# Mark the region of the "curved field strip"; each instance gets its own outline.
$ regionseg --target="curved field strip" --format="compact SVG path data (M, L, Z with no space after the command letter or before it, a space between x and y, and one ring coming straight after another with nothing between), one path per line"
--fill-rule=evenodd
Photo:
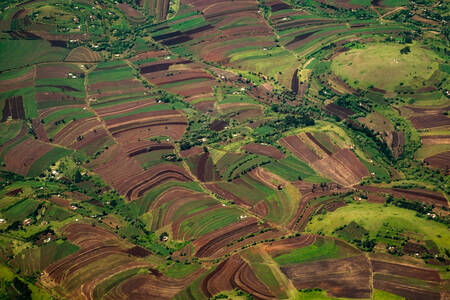
M239 220L242 214L240 210L233 208L229 208L218 206L216 209L212 210L205 211L190 218L186 218L180 225L179 229L176 235L179 238L177 239L188 240L192 238L197 238L203 235L226 226Z
M86 47L82 46L74 49L69 53L65 59L66 62L97 62L101 60L101 59L98 53L93 51Z
M273 296L267 288L256 276L248 264L238 255L234 255L224 262L219 265L215 270L206 276L202 282L201 287L204 294L209 298L217 294L222 291L231 290L238 288L243 291L256 296L260 299L273 299ZM231 278L227 281L223 280L223 278Z

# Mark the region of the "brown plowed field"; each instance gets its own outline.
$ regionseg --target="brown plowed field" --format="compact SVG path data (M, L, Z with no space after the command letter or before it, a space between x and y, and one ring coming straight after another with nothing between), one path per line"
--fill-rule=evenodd
M157 216L155 211L154 213L155 215L153 219L152 229L155 230L170 224L170 223L175 222L176 224L181 223L180 218L191 217L191 215L185 214L184 216L180 216L179 212L181 207L185 206L187 203L197 201L206 201L210 200L210 207L214 205L215 201L214 201L206 194L192 191L185 188L179 187L172 187L166 191L161 194L151 205L151 209L156 209L164 206L163 213L165 214L161 217L159 212ZM178 218L174 218L176 214ZM203 212L205 210L200 210Z
M70 242L77 245L83 249L99 243L100 242L104 242L110 240L117 239L117 237L112 233L104 229L99 227L95 227L90 224L82 223L73 223L68 225L64 229L64 235L68 238Z
M180 151L180 155L184 158L185 158L201 154L202 152L203 154L203 148L201 147L193 147L187 150L184 150Z
M448 207L448 203L446 199L440 192L436 192L422 189L413 189L391 188L383 188L371 186L357 186L358 189L369 192L373 193L384 194L392 194L396 198L404 198L411 201L418 201L429 204L433 204L437 206L443 206Z
M121 140L125 143L130 141L144 139L156 136L168 136L177 140L181 138L187 126L187 118L178 111L170 110L165 110L161 111L158 111L134 114L130 116L120 117L113 119L106 120L106 124L108 128L117 139Z
M390 276L385 276L378 274L374 274L373 286L374 288L386 291L400 296L406 299L411 300L441 300L441 294L438 292L424 288L404 283L401 279L397 283L398 278ZM439 289L439 286L435 285L433 288L434 290Z
M280 186L285 187L288 183L288 181L275 174L274 174L267 170L261 167L257 167L257 168L252 170L249 174L251 177L263 183L269 187L276 190Z
M284 153L274 147L270 145L263 145L254 143L250 143L242 147L242 149L251 153L263 155L271 157L278 160L283 158L285 157Z
M43 141L45 142L49 142L47 134L42 124L39 119L32 119L32 127L38 139Z
M309 163L313 163L319 160L321 158L315 154L312 150L308 148L309 147L298 138L300 137L293 135L295 136L290 136L282 138L280 141L280 143L295 155L300 158L300 159Z
M420 129L437 127L444 126L450 126L450 119L449 117L442 114L437 114L433 115L426 115L414 116L410 118L410 120L413 125L416 129Z
M236 241L240 238L245 236L251 233L255 233L260 230L256 218L248 218L238 223L235 223L203 236L196 240L193 245L196 250L195 256L200 258L205 257L211 257L218 251L225 247L230 242Z
M123 150L127 153L129 157L133 157L140 154L153 151L162 150L167 150L174 149L174 145L167 143L159 143L151 141L137 141L139 142L134 142L126 144L123 145Z
M145 21L145 17L142 13L125 3L118 3L117 5L126 15L131 20L141 20L142 22Z
M234 255L227 260L223 262L212 272L205 277L201 284L202 292L209 298L217 294L222 291L231 290L238 288L243 291L251 294L258 299L273 299L275 298L264 284L259 280L246 262L238 255ZM229 280L224 280L225 277Z
M97 119L96 117L92 117L87 119L80 119L72 122L61 130L53 137L53 141L58 144L75 149L80 149L88 145L93 139L97 139L106 136L107 134L101 123Z
M371 260L374 273L380 273L394 275L409 277L428 281L441 282L439 271L431 269L424 269L409 265L405 265L387 262L382 261L378 260Z
M0 83L0 93L12 90L14 90L30 86L34 85L33 84L33 77L34 71L32 68L30 71L23 75L19 77L11 79L5 80L1 80Z
M98 108L94 108L98 115L103 118L109 116L113 116L117 114L120 114L130 112L141 108L155 106L153 105L157 105L156 101L149 97L148 99L127 102L116 105Z
M432 166L438 168L444 169L448 169L450 166L450 151L447 151L442 153L426 158L424 161L428 163Z
M172 229L173 236L175 240L185 239L184 236L184 232L180 231L180 227L181 223L188 219L189 219L196 216L213 210L219 209L223 206L219 204L212 206L196 212L189 215L185 215L182 217L173 222L171 227Z
M66 62L97 62L101 60L101 58L99 54L86 47L82 46L76 48L72 50L71 51L65 59Z
M120 190L126 191L126 195L127 199L132 200L136 199L142 196L147 191L155 187L168 181L172 181L187 182L192 180L192 179L183 168L170 164L161 164L138 174L135 177L123 179L121 183L117 183L117 189Z
M130 200L135 199L141 196L148 190L162 183L173 180L186 182L192 180L184 169L172 164L161 164L145 171L137 161L130 157L117 145L103 152L91 165L96 173L100 175L103 179L114 187L120 194L125 196ZM116 171L121 169L121 173Z
M184 278L178 279L170 278L156 271L152 272L152 274L142 274L135 276L116 286L103 298L107 300L121 300L125 299L142 300L156 299L161 300L170 300L179 292L189 285L193 281L201 275L206 270L201 269Z
M320 173L323 174L334 181L342 185L347 186L351 186L356 184L360 182L362 178L369 175L367 168L362 164L353 152L348 149L341 149L341 150L328 157L322 159L317 161L312 164L313 168Z
M50 151L53 147L40 141L33 138L29 138L24 141L16 146L15 146L8 151L4 157L4 161L6 165L5 169L19 174L23 176L26 176L32 164L38 159L45 154Z
M331 103L326 106L326 110L330 113L336 116L337 116L341 119L348 119L348 117L356 113L350 109L337 105L333 103Z
M435 300L441 299L440 294L440 287L441 279L438 270L420 268L415 266L393 263L371 259L374 275L374 288L384 290L399 295L408 299L418 300L427 299Z
M8 98L5 100L5 104L3 108L2 117L2 118L1 122L5 122L9 118L16 119L25 119L25 113L22 96L13 96L15 97Z
M220 179L219 175L208 152L206 152L194 157L191 156L189 160L195 165L192 171L197 178L202 182L206 182L215 181Z
M450 135L431 135L429 136L422 136L421 139L422 144L433 144L431 145L438 144L450 144Z
M296 181L292 183L300 192L302 196L300 203L297 209L296 215L289 224L288 227L291 229L299 231L305 227L307 223L309 218L315 210L316 206L306 208L309 200L310 200L316 197L321 197L329 195L346 193L352 189L344 188L334 183L328 183L324 186L321 187L320 185L306 182L302 181Z
M81 289L81 293L85 299L92 300L97 299L94 295L95 288L102 282L108 279L117 274L130 270L140 268L150 267L152 265L147 262L130 262L125 264L124 264L110 270L106 272L101 274L101 276L95 277L95 279L83 284L80 289Z
M306 247L312 244L316 241L316 235L304 234L297 237L280 240L264 246L264 250L273 257L276 257L285 253L287 253L295 249Z
M110 94L104 94L103 90L112 91L116 92L113 94L130 93L130 89L141 87L143 91L147 91L147 89L141 85L143 84L137 80L133 79L123 79L125 80L113 81L107 81L95 83L88 86L88 91L90 95L95 95L99 90L102 91L101 97L104 97Z
M68 73L71 73L75 75L78 75L78 73L82 73L82 71L76 67L70 67L70 64L42 64L44 65L39 65L36 69L36 80L46 79L59 78L63 79L68 77Z
M370 282L371 272L369 263L365 256L358 256L342 259L332 259L294 265L281 266L282 272L289 278L297 289L318 288L326 290L328 294L336 297L359 298L370 298L371 293Z

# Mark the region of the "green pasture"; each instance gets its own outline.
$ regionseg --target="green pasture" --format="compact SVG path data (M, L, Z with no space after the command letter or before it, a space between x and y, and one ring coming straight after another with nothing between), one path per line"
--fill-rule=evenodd
M275 257L274 259L280 266L294 264L298 264L310 262L324 259L337 258L341 258L346 257L350 254L344 249L339 247L334 239L326 238L318 238L314 244L301 248L294 249L288 253Z
M38 63L54 61L63 61L69 51L68 49L59 47L51 47L50 41L42 40L0 40L0 71L27 66Z
M353 221L368 230L371 238L376 238L377 233L381 230L384 224L388 224L400 232L405 234L410 233L417 234L423 237L423 240L432 240L441 248L450 249L450 241L448 238L448 233L447 226L437 222L416 216L416 212L411 210L400 208L393 206L385 206L380 204L365 202L360 203L353 203L340 208L333 212L329 212L323 216L315 216L305 228L305 232L318 233L320 232L326 235L335 236L334 230L339 227L349 224Z
M410 86L416 86L429 79L434 72L439 68L440 59L430 50L425 49L418 43L409 45L376 43L366 45L365 49L352 49L335 57L331 66L331 70L337 75L347 82L351 86L356 88L361 87L367 88L371 86L389 91L393 91L397 87L401 85ZM399 51L407 46L411 48L411 52L407 54L401 54Z

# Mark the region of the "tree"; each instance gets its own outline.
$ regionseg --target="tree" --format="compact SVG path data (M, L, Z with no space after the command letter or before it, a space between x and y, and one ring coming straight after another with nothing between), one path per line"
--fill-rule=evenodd
M82 181L82 176L79 170L76 170L74 177L75 184L76 183L78 183Z
M409 46L407 46L403 48L400 50L401 55L402 54L407 54L411 52L411 50Z

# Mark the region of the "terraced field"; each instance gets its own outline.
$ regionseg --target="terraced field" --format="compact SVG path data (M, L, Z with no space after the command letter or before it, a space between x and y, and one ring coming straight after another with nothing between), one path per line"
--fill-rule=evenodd
M447 299L449 295L449 162L450 155L448 21L448 1L418 1L164 0L115 1L74 0L70 1L6 0L0 3L0 299Z

